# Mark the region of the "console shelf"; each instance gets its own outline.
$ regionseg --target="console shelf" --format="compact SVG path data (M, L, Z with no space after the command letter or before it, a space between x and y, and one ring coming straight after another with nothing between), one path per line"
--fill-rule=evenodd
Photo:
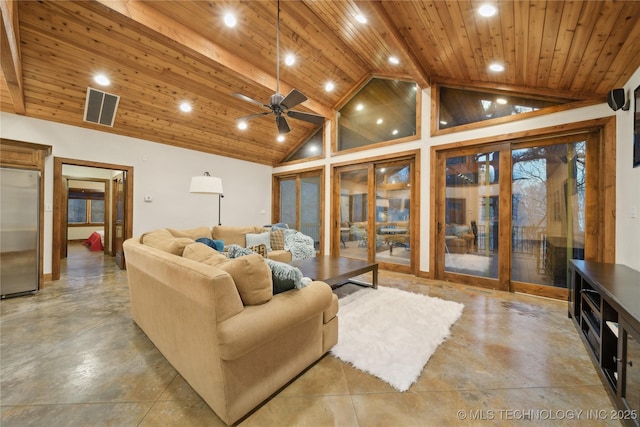
M603 380L620 410L624 422L631 426L640 426L640 272L620 264L609 264L578 260L571 260L569 280L569 315L573 320Z

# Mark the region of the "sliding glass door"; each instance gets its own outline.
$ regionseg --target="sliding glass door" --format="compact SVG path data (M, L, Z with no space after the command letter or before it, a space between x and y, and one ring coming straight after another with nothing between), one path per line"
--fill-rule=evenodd
M561 288L567 288L568 259L584 259L585 204L586 194L585 182L586 174L585 160L586 156L586 142L582 140L558 141L554 145L536 146L512 150L512 260L511 281Z
M586 134L541 139L451 150L437 153L436 231L437 235L435 271L438 278L498 289L525 292L558 298L566 297L568 263L570 259L585 259L585 228L589 215L586 211L587 187L587 146L597 152L596 137Z

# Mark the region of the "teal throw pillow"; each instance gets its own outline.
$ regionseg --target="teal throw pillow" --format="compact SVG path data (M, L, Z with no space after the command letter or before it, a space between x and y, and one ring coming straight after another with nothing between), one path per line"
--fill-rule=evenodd
M222 240L216 240L208 238L199 238L195 240L197 241L196 242L202 243L214 249L219 252L224 252L224 241Z

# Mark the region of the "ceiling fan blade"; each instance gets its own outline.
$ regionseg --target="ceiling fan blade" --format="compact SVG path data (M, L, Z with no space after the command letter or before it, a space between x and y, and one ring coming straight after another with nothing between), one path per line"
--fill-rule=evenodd
M289 109L294 107L308 99L306 96L296 89L292 89L289 93L280 103L285 109Z
M287 111L287 115L292 118L309 122L318 125L324 124L325 119L323 116L297 111Z
M290 128L287 122L285 117L277 114L276 118L276 122L278 129L279 134L284 134L290 132Z
M272 112L268 111L270 112L266 112L254 114L242 117L237 118L234 120L239 121L250 120L254 118L260 117L262 116L271 114Z
M258 101L251 98L245 95L238 93L234 93L233 96L237 98L263 107L271 109L270 108L270 106Z

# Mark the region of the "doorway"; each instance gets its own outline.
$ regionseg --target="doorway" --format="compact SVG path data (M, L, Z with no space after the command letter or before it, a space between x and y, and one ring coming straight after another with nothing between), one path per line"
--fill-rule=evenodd
M613 142L606 135L606 126L562 134L528 136L503 142L479 144L435 150L434 235L434 277L488 288L520 292L561 299L567 299L567 272L570 259L586 259L603 262L612 262L613 235L596 232L602 226L609 230L615 226L603 210L588 208L615 195L615 188L607 188L610 174L615 170L615 153L609 155Z
M105 169L111 171L114 177L119 176L124 177L122 183L121 203L122 207L121 212L120 232L122 237L121 242L132 236L133 202L133 168L129 166L55 157L54 162L53 216L52 263L52 280L60 280L61 260L65 255L67 242L67 200L68 190L63 170L65 166L72 166ZM116 258L114 262L121 260L121 268L125 266L121 247L112 242L117 242L118 227L114 225L111 240L104 245L109 245L109 250ZM109 218L105 218L105 224L109 221L115 221L116 209L107 209Z

